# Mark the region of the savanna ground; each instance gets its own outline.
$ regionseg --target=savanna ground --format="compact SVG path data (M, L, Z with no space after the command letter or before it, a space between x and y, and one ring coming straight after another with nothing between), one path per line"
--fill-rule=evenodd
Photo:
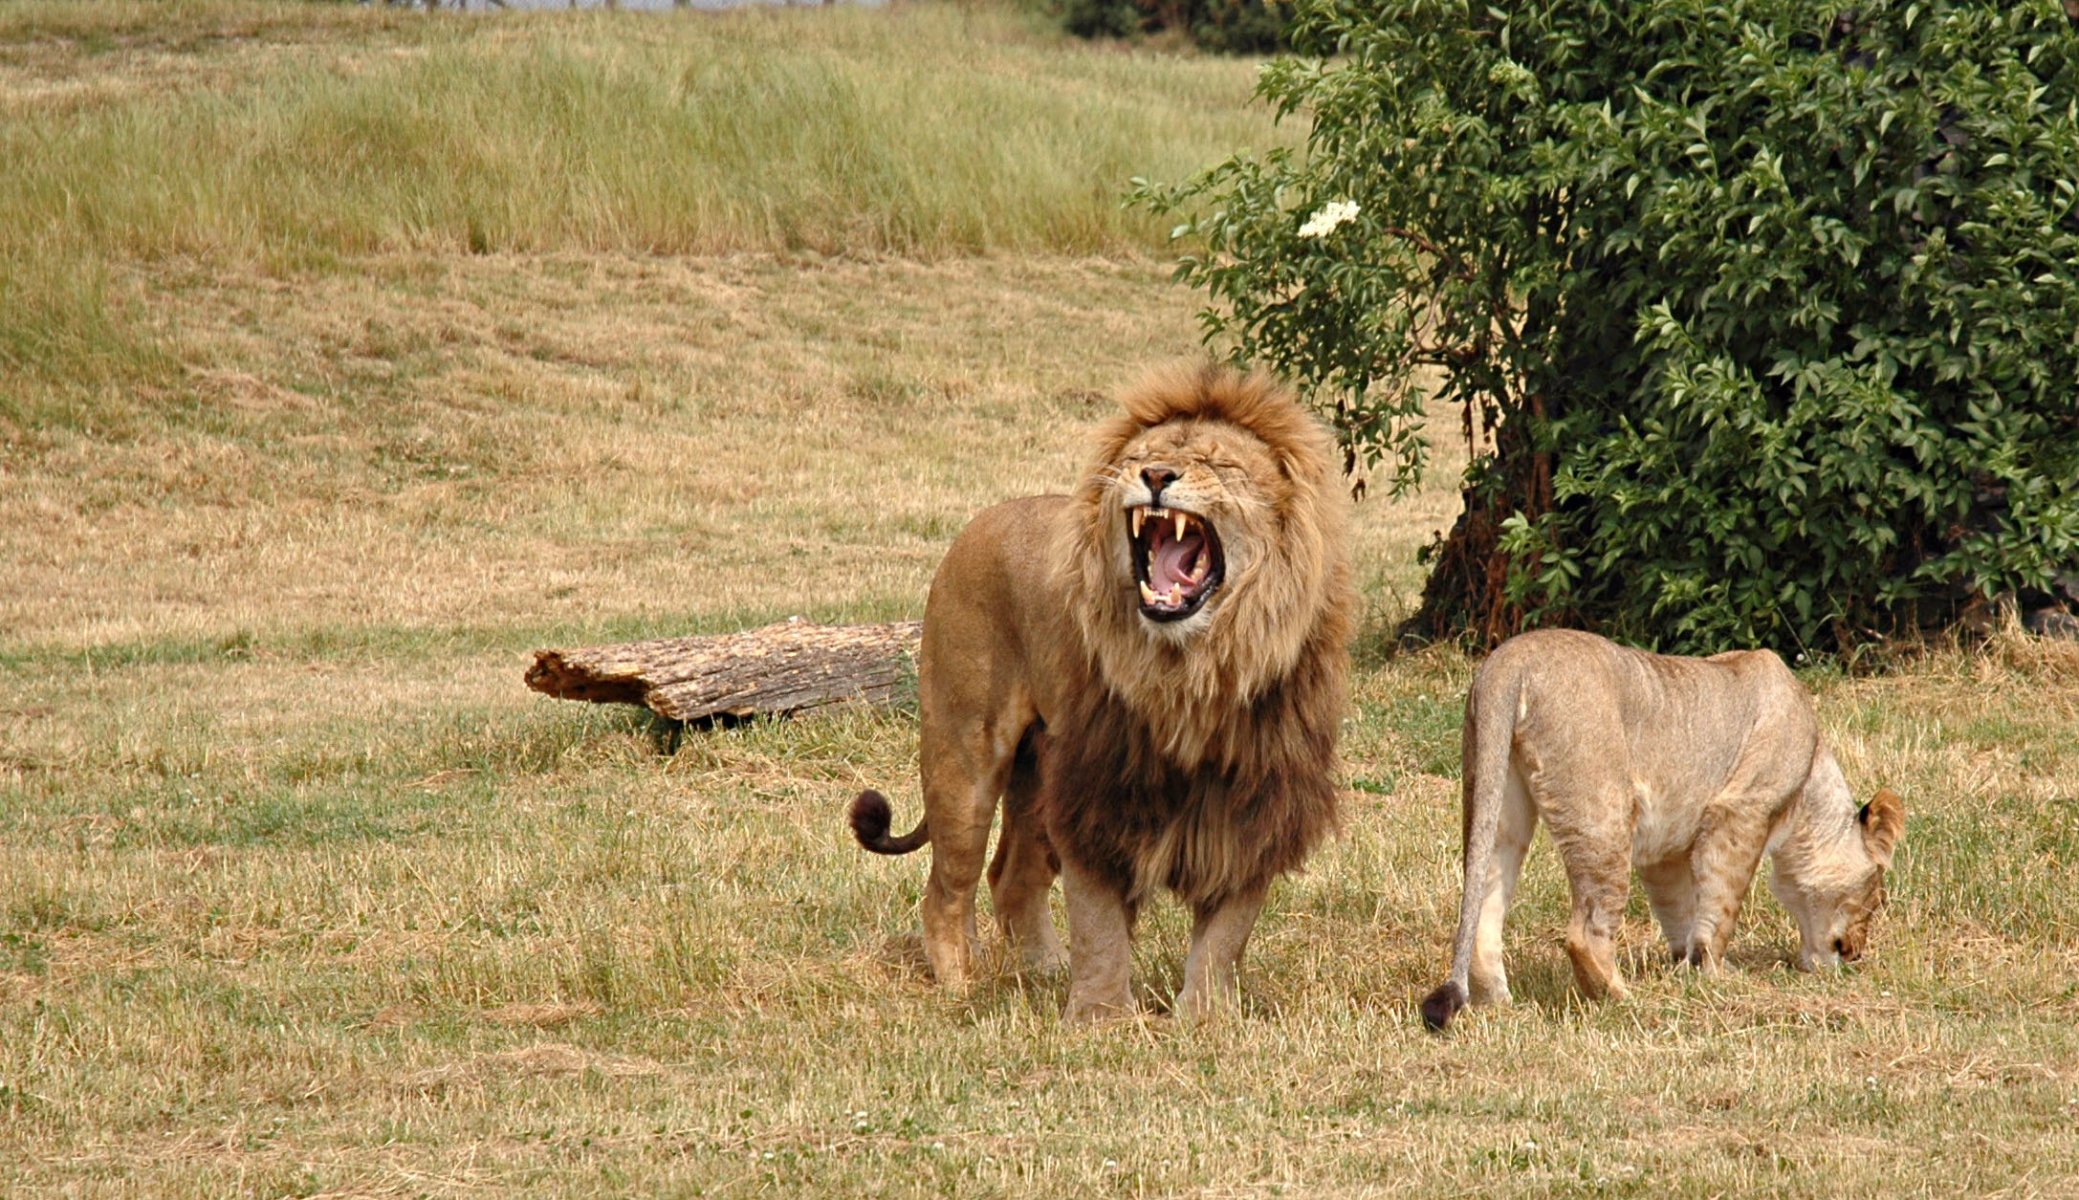
M1362 505L1356 547L1368 602L1347 746L1347 833L1275 893L1250 951L1241 1018L1189 1032L1160 1017L1085 1030L1058 1025L1063 984L999 973L963 1000L935 993L905 953L925 861L864 856L843 830L843 803L870 783L916 814L913 715L852 713L688 735L674 757L642 714L544 700L520 686L531 648L731 629L796 613L832 621L916 616L942 546L988 501L1070 483L1083 431L1135 370L1194 350L1193 298L1165 283L1161 228L1114 203L1129 174L1169 175L1284 137L1246 104L1253 66L1062 44L1036 22L990 8L448 18L349 7L13 5L0 9L0 1111L0 1192L10 1195L662 1195L2079 1194L2079 652L2015 638L1906 656L1886 674L1808 673L1851 780L1904 793L1910 824L1869 961L1834 978L1791 974L1792 926L1759 887L1723 979L1663 969L1642 913L1626 929L1637 998L1596 1008L1571 997L1558 944L1566 898L1548 846L1534 851L1510 945L1520 1004L1427 1037L1411 1003L1441 976L1456 896L1457 706L1471 665L1455 651L1388 652L1420 579L1411 554L1454 510L1447 461L1411 499ZM1185 922L1165 905L1144 919L1137 972L1157 1008L1178 981Z

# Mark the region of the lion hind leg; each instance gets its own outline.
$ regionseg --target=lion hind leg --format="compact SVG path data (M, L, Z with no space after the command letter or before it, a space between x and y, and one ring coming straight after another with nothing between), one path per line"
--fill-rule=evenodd
M1011 764L1011 754L1003 754L999 763L986 749L938 745L928 731L922 748L925 800L934 854L921 905L925 952L936 980L957 992L968 987L979 952L975 897L983 874L997 797L1003 792Z
M921 904L925 953L935 979L942 985L958 992L969 985L979 948L975 916L975 885L972 879L963 879L957 868L946 867L947 857L942 848L934 859Z
M1572 896L1572 909L1565 943L1579 990L1592 999L1624 999L1629 991L1618 970L1615 943L1629 892L1631 868L1627 839L1562 835L1555 826L1554 833L1564 859Z
M1623 898L1621 892L1583 898L1577 895L1566 939L1566 947L1580 991L1591 999L1624 999L1630 994L1616 963L1615 936L1621 917Z
M1612 764L1577 761L1565 764L1566 796L1540 798L1540 807L1564 865L1570 888L1572 909L1565 943L1579 990L1592 999L1622 999L1629 993L1616 962L1616 940L1631 886L1634 825L1631 782Z
M1484 666L1469 691L1462 728L1462 823L1463 881L1449 977L1418 1004L1425 1028L1441 1032L1471 999L1473 976L1486 929L1484 962L1479 965L1488 997L1497 981L1505 991L1505 977L1500 975L1501 923L1506 914L1508 889L1499 887L1495 861L1511 796L1526 804L1523 782L1512 754L1516 721L1522 710L1522 678L1497 675Z
M1068 957L1048 912L1048 895L1060 867L1037 810L1039 783L1037 762L1029 744L1021 747L1005 792L1003 824L988 875L996 921L1027 970L1050 973L1066 968Z
M1476 930L1468 981L1470 1002L1477 1005L1504 1005L1512 1002L1503 961L1504 926L1508 910L1513 903L1523 864L1536 830L1538 815L1520 778L1511 772L1504 789L1492 860Z

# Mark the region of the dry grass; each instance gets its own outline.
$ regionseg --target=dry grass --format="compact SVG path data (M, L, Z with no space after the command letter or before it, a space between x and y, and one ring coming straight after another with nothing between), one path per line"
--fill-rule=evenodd
M1192 349L1191 299L1137 257L823 258L805 254L660 257L623 250L464 255L391 247L316 268L117 255L101 284L117 335L146 324L148 357L0 368L0 809L0 1194L85 1196L860 1195L2079 1195L2079 653L2008 636L1982 652L1932 651L1881 677L1811 676L1851 779L1899 787L1911 821L1871 960L1832 979L1790 973L1790 922L1759 892L1723 980L1662 969L1642 915L1627 927L1637 998L1594 1008L1571 997L1558 944L1565 895L1548 847L1535 849L1510 945L1521 1004L1434 1039L1419 1032L1411 1002L1442 973L1455 890L1457 708L1470 664L1446 650L1386 657L1383 635L1419 580L1408 556L1455 504L1444 475L1406 504L1363 506L1357 548L1370 602L1347 746L1348 832L1273 896L1247 964L1245 1016L1213 1030L1181 1031L1160 1018L1090 1031L1059 1026L1060 983L997 974L962 1001L930 989L908 942L924 862L869 859L841 829L842 802L870 781L915 813L914 723L905 713L844 714L693 736L669 759L641 717L533 697L518 682L532 646L725 628L795 612L836 619L915 615L937 554L965 516L995 498L1065 485L1103 393L1145 363ZM154 38L120 5L38 17L105 28L120 49L47 76L77 106L368 54L399 16L182 8L203 31L229 10L268 32L266 45ZM1165 905L1148 915L1138 972L1159 1004L1178 981L1185 922ZM16 36L7 75L48 42Z
M599 620L605 607L715 628L770 610L856 618L912 607L944 541L978 501L1056 484L1107 383L1148 360L1189 352L1188 296L1160 293L1155 265L1056 259L801 262L755 257L699 260L605 256L366 259L363 273L281 278L239 271L161 270L137 286L180 297L183 377L132 409L104 403L92 421L47 421L24 430L23 486L0 498L19 570L0 597L0 620L23 642L73 646L294 631L320 620L362 626L566 626ZM1026 434L1028 454L964 479L933 471L1035 406L1062 428ZM1089 352L1051 355L1019 333L1042 329ZM891 494L867 512L861 496Z

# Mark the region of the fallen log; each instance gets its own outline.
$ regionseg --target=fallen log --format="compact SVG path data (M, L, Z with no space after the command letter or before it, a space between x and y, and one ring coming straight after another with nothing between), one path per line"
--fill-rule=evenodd
M735 634L664 639L561 650L538 650L524 678L531 689L562 699L643 705L665 719L683 722L793 713L836 704L892 702L904 677L913 673L921 622L844 626L819 625L796 618Z

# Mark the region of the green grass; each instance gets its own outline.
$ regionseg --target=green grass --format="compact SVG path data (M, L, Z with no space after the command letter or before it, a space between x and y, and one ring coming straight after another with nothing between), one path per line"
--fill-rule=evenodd
M1638 903L1623 936L1633 1000L1586 1006L1573 995L1560 945L1567 895L1548 844L1533 849L1508 950L1519 1005L1427 1037L1411 1006L1443 973L1456 899L1458 705L1473 665L1451 650L1392 655L1388 631L1420 587L1412 552L1456 512L1448 460L1418 494L1359 507L1354 544L1367 604L1345 747L1345 834L1274 892L1246 959L1243 1015L1217 1028L1060 1026L1061 982L990 971L966 999L931 988L912 938L925 861L862 855L842 828L844 802L870 784L917 812L914 714L840 713L687 735L674 757L643 714L547 700L522 687L529 649L738 628L797 612L828 619L915 617L945 541L985 503L1068 484L1105 394L1147 363L1193 351L1193 306L1105 189L1267 133L1241 105L1254 66L1076 46L991 9L467 18L334 6L22 4L0 7L0 148L26 167L0 180L0 635L0 1193L11 1197L989 1195L2074 1195L2079 1184L2079 655L2017 638L1907 658L1881 676L1812 671L1823 720L1853 783L1901 790L1910 820L1868 961L1832 978L1790 973L1791 921L1758 889L1722 979L1666 969ZM822 208L718 167L708 210L649 195L692 186L690 98L744 81L702 64L742 65L780 93L849 95L819 132L751 112L780 172L832 173ZM1188 920L1162 903L1143 917L1136 976L1157 1006L1178 986ZM346 170L344 131L364 118L394 151ZM469 215L506 242L471 254ZM836 130L861 142L858 162L830 159ZM1042 195L989 192L999 173Z
M18 99L17 119L0 126L0 155L21 166L0 179L0 249L54 242L106 257L193 255L240 261L308 262L381 250L475 253L576 249L714 253L745 250L933 254L996 250L1088 253L1159 247L1164 226L1119 204L1130 175L1187 172L1265 138L1267 118L1243 104L1253 77L1241 64L1066 46L1027 19L994 7L919 5L889 11L760 9L734 14L555 14L489 21L464 17L325 19L345 45L332 62L286 53L222 85L41 103ZM47 71L95 64L94 30L67 30L65 11L37 5L0 18L0 47ZM279 9L229 8L219 22L279 20ZM296 26L278 23L246 36L289 40Z
M181 259L283 270L340 268L371 252L450 254L569 251L942 256L991 252L1118 253L1159 248L1167 224L1121 205L1130 177L1146 172L1178 177L1266 138L1269 120L1244 104L1254 77L1243 64L1068 47L1029 17L993 6L811 12L759 6L742 13L551 13L487 20L458 14L312 13L309 5L181 4L150 22L134 6L22 3L0 14L0 256L0 365L27 379L119 385L166 381L169 365L143 308L109 280L130 262ZM0 396L0 417L24 426L67 417L62 405Z

